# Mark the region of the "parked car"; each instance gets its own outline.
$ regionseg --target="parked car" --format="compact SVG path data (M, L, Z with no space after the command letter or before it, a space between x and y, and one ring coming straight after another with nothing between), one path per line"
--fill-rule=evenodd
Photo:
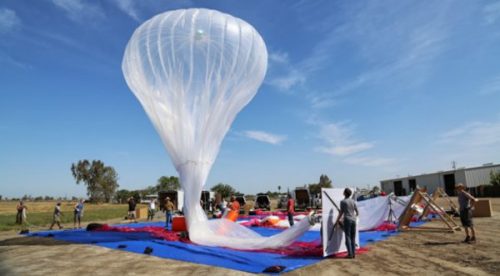
M296 188L294 192L295 204L295 209L300 210L306 210L306 209L311 207L311 203L312 199L308 188Z
M265 194L259 193L261 194L257 194L255 201L254 209L259 209L270 210L271 208L270 204L271 202L269 196L266 194Z
M176 210L181 211L182 211L183 205L184 196L183 191L169 190L167 191L162 191L158 192L158 200L160 208L160 210L164 210L165 203L166 201L166 197L169 197L172 202L173 203Z
M243 214L245 213L245 209L246 201L244 194L238 194L236 195L235 196L236 200L239 202L240 206L240 212L238 213Z
M204 203L202 205L202 207L204 210L206 212L211 210L211 205L215 200L215 193L210 191L202 191L200 201L201 199L200 203Z
M285 209L287 208L288 196L287 194L283 194L279 195L277 207L279 209Z

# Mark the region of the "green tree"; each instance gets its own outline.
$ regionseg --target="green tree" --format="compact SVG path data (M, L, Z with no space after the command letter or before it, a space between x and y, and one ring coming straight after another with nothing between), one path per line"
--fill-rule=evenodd
M119 203L123 204L127 202L128 198L129 198L132 196L132 192L128 190L124 189L120 189L122 190L118 190L115 195L115 200Z
M99 186L101 190L102 195L104 198L105 202L111 202L111 198L112 199L114 194L119 186L117 182L118 176L116 172L113 167L104 167L106 168L103 172L102 176L101 177L98 181L99 181Z
M332 188L332 182L327 175L321 175L320 178L319 183L315 183L311 184L308 185L310 193L313 194L317 194L321 192L321 188Z
M165 176L161 176L158 180L156 187L156 192L160 191L175 190L179 190L180 188L180 183L178 177L172 176L169 177Z
M98 202L104 201L109 202L119 186L117 182L118 176L113 167L105 166L103 162L99 160L93 160L91 163L87 160L81 160L76 163L73 163L71 167L71 171L77 183L83 182L87 187L87 193L91 201Z
M224 198L226 198L230 196L231 195L236 193L236 191L233 187L228 184L220 183L218 183L218 184L212 187L211 190L212 191L218 193Z
M500 171L498 172L490 171L490 184L492 184L494 186L500 186Z
M323 188L331 188L332 186L332 182L327 175L321 175L320 178L319 185Z
M156 186L150 186L146 187L143 191L144 196L145 195L156 194L158 191Z

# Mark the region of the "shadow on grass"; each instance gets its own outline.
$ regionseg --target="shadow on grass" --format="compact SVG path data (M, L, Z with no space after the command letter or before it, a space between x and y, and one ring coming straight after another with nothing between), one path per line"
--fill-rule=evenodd
M18 245L27 246L54 246L71 244L70 242L52 239L53 238L41 237L15 237L17 238L13 238L0 241L0 246L14 246Z

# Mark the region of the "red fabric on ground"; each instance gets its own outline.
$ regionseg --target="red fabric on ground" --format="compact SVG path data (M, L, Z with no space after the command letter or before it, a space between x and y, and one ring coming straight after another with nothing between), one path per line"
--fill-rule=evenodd
M261 216L271 216L269 215L279 216L287 217L287 212L279 211L263 211L260 209L256 209L255 212L256 215ZM294 215L308 215L308 212L294 212Z
M304 242L297 241L286 247L273 249L249 250L256 252L262 252L278 254L294 257L302 257L306 256L315 257L322 257L323 253L323 249L320 241ZM150 234L155 238L171 241L178 241L187 243L191 243L189 239L185 238L181 238L177 232L166 230L162 227L154 226L136 227L138 228L130 227L115 227L104 224L98 229L93 231L112 232L135 233L145 232ZM346 252L342 253L336 254L332 257L339 258L347 256ZM368 251L366 248L361 248L356 250L357 254L364 253Z
M138 228L130 227L113 227L105 224L100 228L94 231L111 232L135 233L139 233L144 232L149 233L155 238L171 241L177 241L186 242L190 243L190 240L186 238L181 238L178 232L169 231L164 229L163 227L154 226L136 227Z
M254 250L257 252L262 252L278 254L294 257L305 257L303 256L312 257L323 257L323 249L320 241L307 242L303 242L297 241L286 247L274 249L270 249ZM338 258L342 258L347 256L347 252L343 252L341 253L337 253L329 257ZM368 252L368 248L360 248L356 250L356 254L362 254Z
M384 222L384 223L372 230L373 231L390 231L397 230L398 226L396 224L388 222Z
M252 219L248 220L250 221L241 222L240 225L247 227L261 227L277 229L287 229L288 227L273 225L266 221L265 222L261 222L259 219L255 219L256 218Z

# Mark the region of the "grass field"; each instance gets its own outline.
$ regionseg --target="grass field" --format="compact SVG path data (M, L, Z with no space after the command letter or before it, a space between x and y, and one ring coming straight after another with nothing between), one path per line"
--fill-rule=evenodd
M123 204L85 204L84 215L81 222L87 222L102 221L111 219L122 218L127 214L127 205ZM52 222L53 210L57 201L44 201L40 202L25 202L28 208L27 215L27 220L30 226L31 227L44 228L48 228ZM0 201L0 231L17 230L21 228L21 226L15 224L16 216L16 208L17 202L5 201ZM63 215L61 218L62 224L73 224L73 208L76 202L61 202L61 207Z

